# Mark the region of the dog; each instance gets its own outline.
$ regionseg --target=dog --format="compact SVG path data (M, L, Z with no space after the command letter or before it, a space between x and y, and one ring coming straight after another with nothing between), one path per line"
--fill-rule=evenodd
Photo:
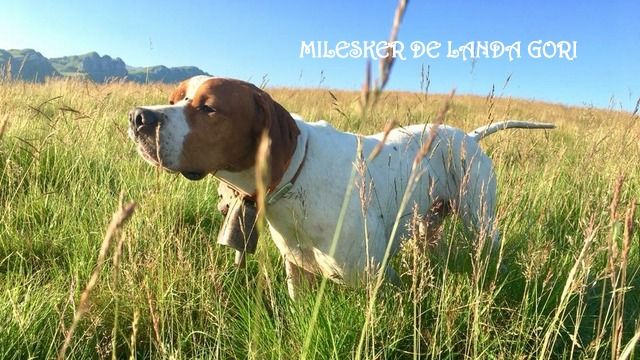
M455 212L466 228L481 236L490 237L494 246L499 246L500 237L495 225L496 179L491 160L480 148L479 141L486 136L507 128L552 129L552 124L516 121L509 121L487 125L468 133L446 125L415 125L395 128L386 134L363 136L337 130L325 121L305 122L298 116L290 113L264 91L249 83L233 79L198 76L181 83L169 96L169 105L138 106L130 111L128 131L142 157L152 164L182 175L190 180L199 180L211 174L250 200L256 193L256 155L262 132L268 133L270 177L267 182L265 213L272 239L284 258L289 295L295 297L302 283L313 274L321 274L339 283L356 285L365 279L368 270L373 269L392 279L398 277L390 266L382 267L386 255L397 252L401 240L409 235L412 213L417 212L428 230L436 229L448 213ZM367 161L361 159L374 150L379 151L376 157ZM340 221L342 228L332 249L334 233ZM351 180L357 195L346 196ZM340 219L340 213L346 198L346 214ZM358 171L352 172L353 166L360 166Z

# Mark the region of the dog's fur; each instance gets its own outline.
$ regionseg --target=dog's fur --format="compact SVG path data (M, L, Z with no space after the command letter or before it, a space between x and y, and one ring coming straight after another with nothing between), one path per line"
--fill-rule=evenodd
M468 134L450 126L416 125L397 128L390 132L378 156L365 165L356 159L359 145L366 157L382 140L383 134L364 136L338 131L324 121L309 123L290 114L266 93L251 84L231 79L197 77L182 83L170 97L170 105L145 106L134 109L130 115L130 133L143 157L152 163L182 174L195 181L210 173L247 195L255 193L255 157L260 134L265 130L270 136L270 194L278 194L266 207L266 216L273 240L285 259L290 293L293 297L301 279L306 273L320 273L335 281L352 285L360 282L367 269L378 269L390 240L391 254L399 248L399 239L407 237L414 209L430 230L438 227L444 215L452 211L458 214L465 226L479 235L491 237L495 247L500 239L495 227L496 181L491 160L480 148L479 139L504 128L552 128L554 125L525 122L503 122L480 128ZM417 163L415 189L410 193L395 238L390 237L409 180L416 155L430 135L432 141L424 157ZM332 242L354 163L360 167L355 178L355 195L350 197L335 251L331 252ZM388 276L394 277L393 269L383 269Z

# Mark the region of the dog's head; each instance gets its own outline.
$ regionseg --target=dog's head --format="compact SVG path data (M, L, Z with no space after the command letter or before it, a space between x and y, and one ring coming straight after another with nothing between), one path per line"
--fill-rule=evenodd
M251 168L255 163L257 146L262 132L267 131L271 142L270 155L270 163L272 179L279 179L286 170L287 164L294 151L299 130L288 112L265 92L250 83L232 79L197 76L181 83L169 97L169 105L138 106L129 112L129 136L136 142L140 155L153 165L160 166L170 171L179 172L189 179L198 180L219 170L235 172Z

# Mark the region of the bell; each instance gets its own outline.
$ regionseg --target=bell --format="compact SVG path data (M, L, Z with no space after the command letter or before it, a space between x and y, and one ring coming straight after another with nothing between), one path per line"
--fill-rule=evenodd
M236 252L235 261L235 266L244 266L246 253L254 254L257 247L258 233L256 225L257 211L255 203L242 198L237 192L229 187L222 182L217 189L220 196L218 208L225 216L223 223L218 234L217 243L233 248Z

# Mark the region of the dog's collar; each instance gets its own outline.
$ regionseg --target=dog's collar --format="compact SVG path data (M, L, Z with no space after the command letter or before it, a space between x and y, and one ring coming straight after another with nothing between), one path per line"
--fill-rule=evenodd
M305 162L308 149L308 136L304 140L304 144L302 157L296 171L293 175L290 180L279 187L276 185L273 191L269 191L267 195L266 202L269 205L271 205L277 201L289 192L295 183L300 174Z
M286 178L297 156L296 155L297 149L302 148L303 152L302 153L296 170L288 181L284 183L281 178L276 184L268 186L265 201L267 205L272 205L289 192L298 178L304 165L308 149L308 135L303 132L300 135L299 141L290 160L287 170L282 178ZM224 182L231 188L236 191L243 200L252 202L256 202L257 198L257 192L249 193L239 188L233 184L222 178L218 178L219 180Z

